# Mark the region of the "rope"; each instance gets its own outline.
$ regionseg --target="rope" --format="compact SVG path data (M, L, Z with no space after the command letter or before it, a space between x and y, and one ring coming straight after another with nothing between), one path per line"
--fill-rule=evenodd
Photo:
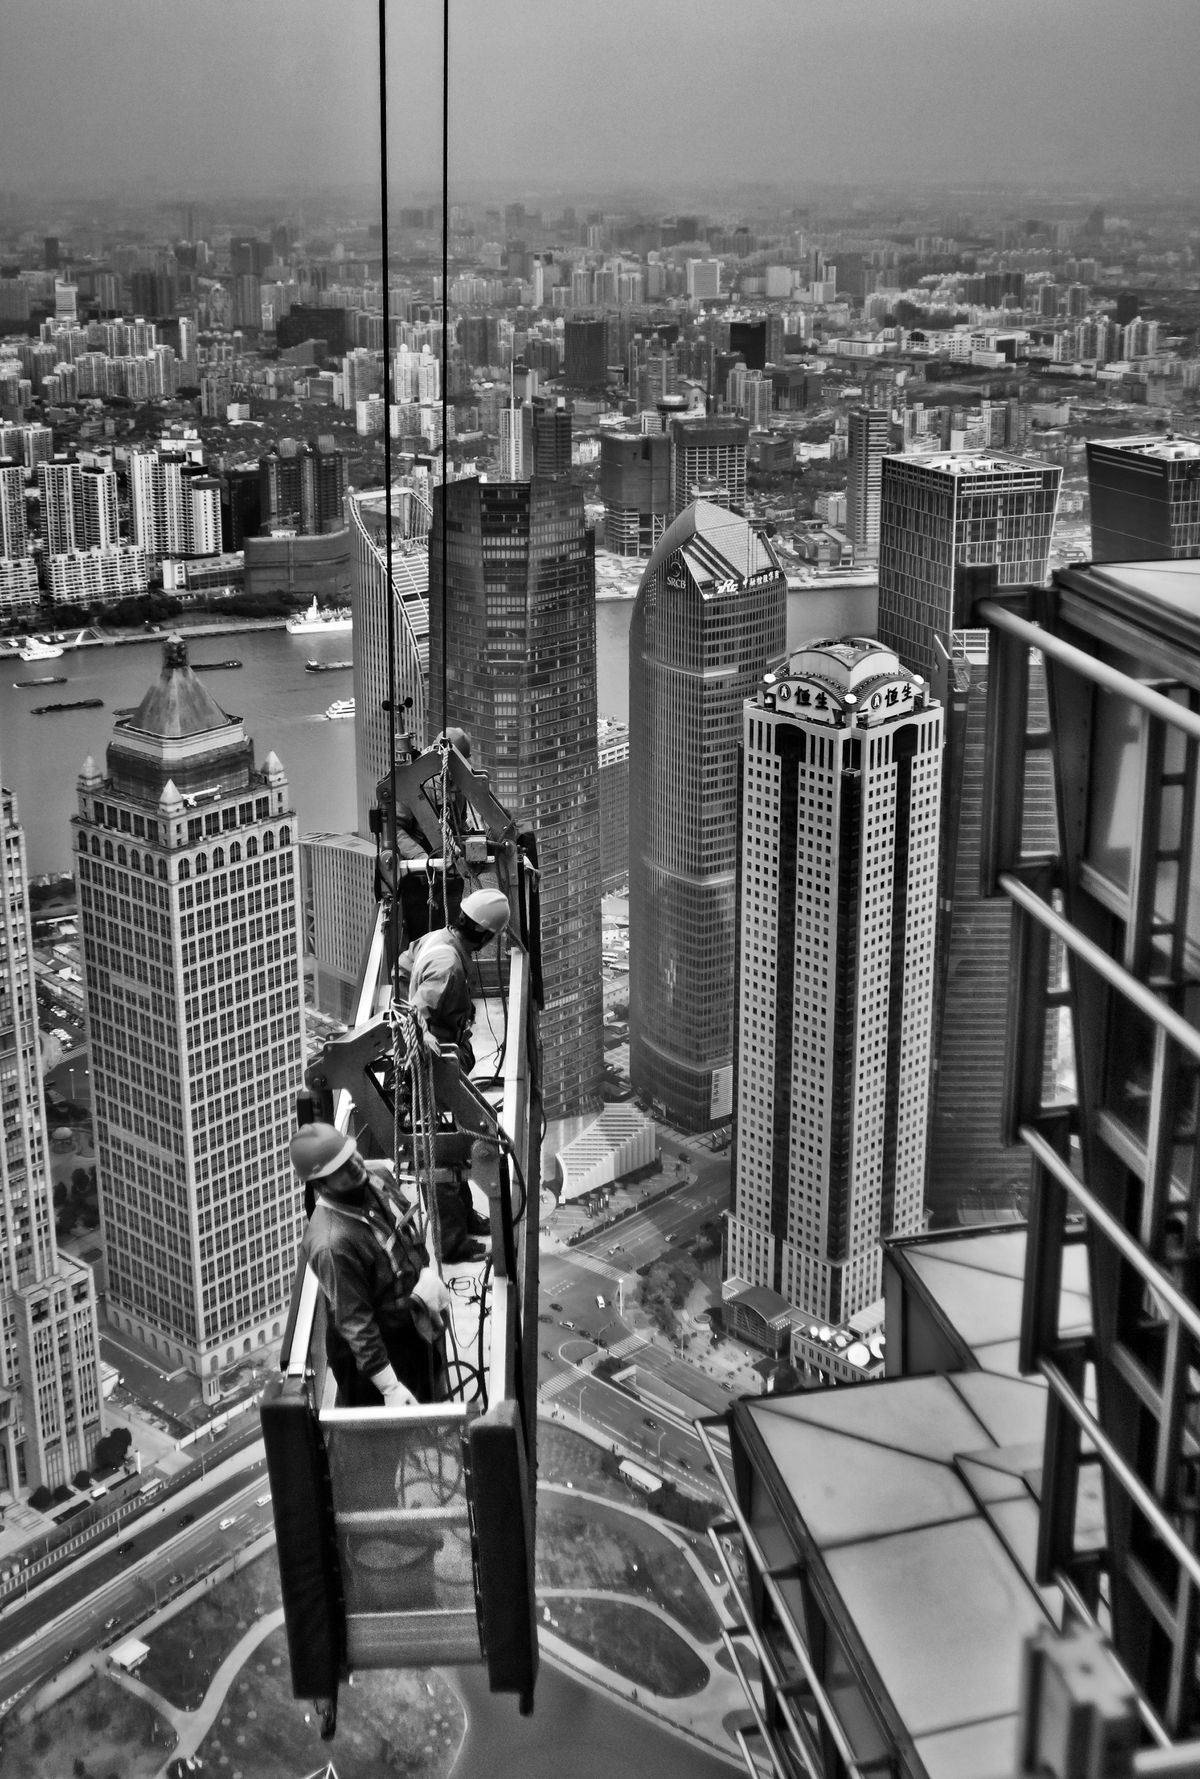
M436 1110L433 1092L431 1059L425 1047L422 1028L410 1003L394 1003L387 1016L392 1027L394 1076L393 1097L393 1144L397 1165L401 1154L400 1095L398 1090L401 1068L407 1073L411 1086L413 1121L413 1162L418 1198L424 1217L428 1244L434 1264L440 1276L443 1263L441 1226L436 1187Z

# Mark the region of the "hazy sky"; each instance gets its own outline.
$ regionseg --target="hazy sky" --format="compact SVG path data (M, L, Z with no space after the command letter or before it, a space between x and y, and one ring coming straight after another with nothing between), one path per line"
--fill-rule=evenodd
M451 0L451 198L478 179L512 183L514 196L637 185L669 202L674 189L697 193L737 179L779 182L1029 181L1104 192L1114 181L1194 178L1200 159L1195 91L1200 62L1200 0L691 0ZM111 179L201 199L207 189L256 191L374 179L377 21L376 0L0 0L0 188L18 193L44 181L85 191ZM441 3L388 0L393 194L440 180Z

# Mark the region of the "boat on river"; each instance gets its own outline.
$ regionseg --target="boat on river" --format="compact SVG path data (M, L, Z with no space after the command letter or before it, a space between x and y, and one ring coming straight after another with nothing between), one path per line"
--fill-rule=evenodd
M14 689L21 689L68 683L68 676L62 675L42 675L25 680L12 682Z
M46 639L35 636L28 638L18 651L21 661L42 661L60 658L64 652L63 646Z
M348 659L328 662L322 662L315 660L310 660L305 663L305 671L312 673L321 673L348 670L353 667L353 661Z
M99 698L88 698L79 700L58 702L32 708L31 714L48 714L80 709L103 708L103 700Z
M193 671L215 671L241 669L243 665L242 661L237 659L224 660L207 662L203 661L196 661L189 663Z
M287 633L295 635L320 633L326 634L352 630L352 614L348 608L330 608L322 611L315 596L311 604L304 613L286 621Z
M324 714L328 720L340 720L353 719L355 715L355 698L334 701Z

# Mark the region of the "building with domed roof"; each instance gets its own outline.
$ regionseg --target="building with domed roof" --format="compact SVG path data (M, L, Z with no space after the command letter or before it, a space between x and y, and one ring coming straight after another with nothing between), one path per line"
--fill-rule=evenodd
M734 1206L728 1225L726 1301L734 1304L755 1286L821 1323L843 1324L881 1296L880 1237L921 1228L930 1070L943 734L941 709L922 680L875 640L852 637L814 640L792 654L744 705L738 882Z
M133 714L116 722L102 771L89 756L78 779L79 811L74 820L82 954L90 1035L99 1197L108 1268L107 1314L116 1328L170 1368L185 1367L200 1379L206 1402L219 1398L222 1374L279 1337L286 1313L303 1210L287 1152L293 1104L303 1074L303 1004L299 938L298 835L284 768L273 751L258 765L241 717L225 711L188 665L186 644L175 634L165 642L162 671Z

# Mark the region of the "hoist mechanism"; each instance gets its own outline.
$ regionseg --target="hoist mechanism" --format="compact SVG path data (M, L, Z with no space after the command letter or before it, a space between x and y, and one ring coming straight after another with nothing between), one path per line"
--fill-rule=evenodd
M319 1707L323 1736L333 1735L339 1683L356 1669L484 1662L492 1690L516 1692L523 1713L531 1709L538 1661L533 1578L536 1457L537 1228L542 1120L537 1012L541 998L536 850L461 752L447 738L397 768L379 787L377 916L361 979L354 1028L328 1042L310 1067L298 1117L324 1119L354 1138L363 1157L389 1160L449 1288L451 1308L443 1343L440 1400L404 1408L340 1406L325 1352L325 1300L314 1273L300 1259L282 1346L279 1374L263 1393L261 1415L272 1494L293 1693ZM507 931L474 961L473 1063L422 1032L407 1010L401 952L422 912L405 895L405 879L423 885L429 925L442 926L468 890L498 889L510 904ZM440 1207L469 1197L475 1229L489 1231L468 1259L440 1259Z

